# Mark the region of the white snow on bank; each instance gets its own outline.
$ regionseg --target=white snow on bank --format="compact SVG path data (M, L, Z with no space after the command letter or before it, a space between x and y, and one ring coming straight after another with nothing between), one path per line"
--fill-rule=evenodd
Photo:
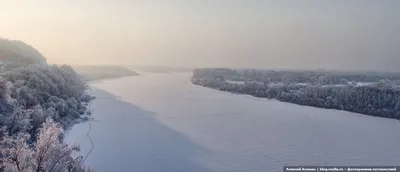
M303 86L308 86L310 84L306 83L297 83L294 85Z
M99 172L106 171L161 171L166 172L191 171L214 171L218 172L233 171L271 172L276 171L282 171L282 165L395 165L399 163L400 150L398 146L400 142L400 137L397 132L400 131L400 123L396 120L378 118L335 110L328 110L302 106L243 95L236 95L190 84L190 74L149 74L147 75L124 78L92 84L93 91L97 98L92 105L92 114L95 120L91 122L91 130L90 135L93 141L93 150L85 163ZM81 155L86 155L92 147L90 141L86 135L89 129L89 125L84 123L74 126L67 137L69 142L76 140L80 142L82 147Z
M370 82L357 82L357 86L368 86L376 83Z
M231 84L233 84L244 85L245 83L245 81L235 81L227 80L225 81Z

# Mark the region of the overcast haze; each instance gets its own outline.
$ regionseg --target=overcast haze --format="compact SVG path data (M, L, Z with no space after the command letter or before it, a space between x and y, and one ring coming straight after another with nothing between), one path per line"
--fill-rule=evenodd
M400 1L368 0L335 0L327 1L315 0L277 1L249 0L200 0L196 1L184 0L138 0L134 1L122 0L107 1L101 0L0 0L0 37L22 40L38 49L47 57L50 63L88 64L134 64L204 67L242 67L311 69L322 68L333 69L386 70L397 70L400 65Z

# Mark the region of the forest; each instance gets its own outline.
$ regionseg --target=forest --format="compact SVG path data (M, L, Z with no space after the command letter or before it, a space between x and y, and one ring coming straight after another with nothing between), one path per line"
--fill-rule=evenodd
M302 105L322 108L343 110L373 116L389 118L400 119L400 89L399 85L400 77L400 73L368 72L345 72L320 70L316 71L283 71L246 69L210 68L204 68L202 69L195 69L191 81L194 84L203 86L223 91L241 94L248 94L253 96L277 100Z
M136 76L140 75L140 74L127 68L121 66L111 65L98 66L84 65L80 65L82 66L74 65L76 66L72 66L72 67L76 72L82 76L84 80L89 81L104 79L116 78L130 76Z
M181 72L192 72L193 70L193 68L187 67L171 67L167 66L153 65L133 65L128 67L131 68L131 69L143 72L154 73L163 73L168 74L166 73Z
M81 157L72 157L73 153L79 151L79 145L68 145L63 142L63 137L64 131L76 123L88 119L90 114L87 108L88 103L95 98L91 96L85 90L89 88L79 75L75 72L71 66L65 65L48 65L44 57L36 50L32 47L20 41L13 41L5 39L0 39L0 54L2 62L0 77L0 171L19 171L28 172L32 171L43 172L62 172L66 171L70 172L91 171L81 163Z

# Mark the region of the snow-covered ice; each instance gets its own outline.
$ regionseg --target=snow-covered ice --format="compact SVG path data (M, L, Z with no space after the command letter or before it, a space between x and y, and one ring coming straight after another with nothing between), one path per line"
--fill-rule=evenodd
M398 120L378 118L342 111L321 109L297 105L243 95L232 94L190 84L190 73L168 74L144 74L140 76L109 80L91 84L93 91L97 98L91 106L93 116L95 120L91 121L91 130L89 134L93 142L93 148L90 140L86 135L89 129L89 123L76 124L66 137L68 142L78 141L81 145L82 149L81 155L85 156L93 149L84 163L94 168L98 172L119 171L142 171L185 172L208 171L225 172L240 171L249 172L282 171L282 165L399 165L400 159L400 135L396 132L400 131L400 124Z

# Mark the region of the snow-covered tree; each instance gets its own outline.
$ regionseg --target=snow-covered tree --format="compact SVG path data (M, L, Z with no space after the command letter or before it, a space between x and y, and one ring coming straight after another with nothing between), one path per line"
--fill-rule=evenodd
M29 138L29 135L25 133L20 133L16 136L11 136L7 134L4 135L0 141L0 156L1 154L0 164L4 171L11 171L9 172L18 171L33 171L35 165L33 159L33 152L32 147L31 149L27 143L27 142Z
M279 71L247 70L239 71L235 70L223 69L224 73L221 75L221 69L195 69L191 80L193 84L200 85L224 91L247 94L259 97L273 98L282 101L304 105L325 108L344 110L375 116L400 119L400 89L395 88L393 80L400 80L400 74L370 73L366 74L356 73L349 73L322 71ZM216 79L221 76L224 78L231 78L240 79L246 83L241 85L231 83ZM363 86L357 86L357 84L352 84L348 81L357 82L374 82L379 83ZM254 81L267 83L260 86L251 83L256 83Z
M60 142L60 137L63 131L59 124L47 120L39 131L36 143L32 146L28 146L29 135L21 133L16 136L14 136L7 134L0 140L0 157L2 157L0 162L1 166L5 171L26 172L34 171L39 172L65 172L74 171L78 172L87 170L79 160L81 159L73 158L72 154L77 151L79 151L79 147L75 145L69 146Z
M0 61L4 60L8 63L0 72L0 137L0 171L33 171L48 172L52 171L56 172L67 171L85 171L85 167L79 161L71 156L72 152L79 150L76 146L69 146L62 143L61 137L63 129L73 124L78 120L86 119L81 116L85 114L87 103L93 99L86 91L87 85L75 71L69 65L47 65L46 60L39 52L32 47L20 41L11 41L0 38Z

